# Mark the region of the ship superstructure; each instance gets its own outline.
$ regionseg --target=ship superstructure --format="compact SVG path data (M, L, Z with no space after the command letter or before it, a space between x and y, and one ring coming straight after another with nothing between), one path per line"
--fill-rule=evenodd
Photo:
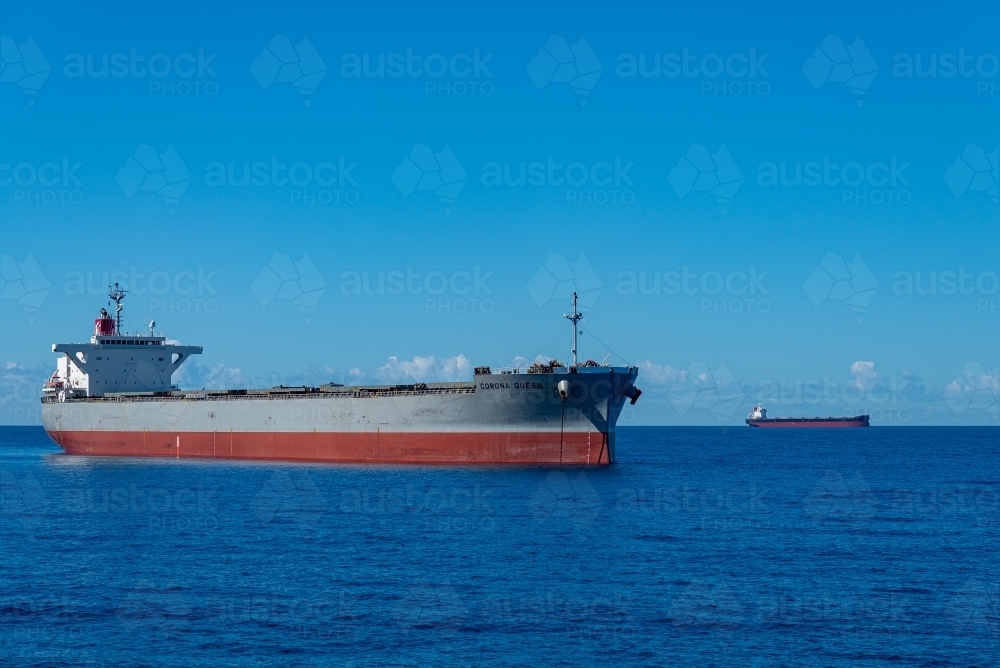
M116 310L114 318L102 307L100 317L94 320L94 330L89 343L75 344L53 344L52 351L64 354L57 360L57 369L43 388L43 397L71 398L96 397L118 393L167 392L172 389L171 376L190 355L202 353L203 347L170 344L164 336L156 335L153 329L156 323L150 322L149 333L123 333L121 326L122 301L126 294L116 283L108 298L115 302Z
M121 334L121 293L116 300L115 319L102 310L89 344L56 344L52 350L63 353L58 370L44 388L42 418L47 432L67 453L93 455L196 457L356 462L431 463L610 464L615 458L615 425L626 400L634 404L641 393L634 385L638 371L634 366L601 365L591 360L578 364L576 329L580 318L574 294L572 364L567 367L555 361L514 368L476 367L472 382L352 386L280 387L265 389L182 391L171 385L171 375L190 355L202 353L202 347L170 345L162 335Z

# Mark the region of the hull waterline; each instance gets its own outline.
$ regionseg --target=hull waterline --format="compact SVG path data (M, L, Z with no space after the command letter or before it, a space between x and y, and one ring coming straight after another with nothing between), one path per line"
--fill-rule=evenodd
M522 464L608 465L612 461L609 435L594 431L583 433L373 433L333 433L194 432L60 431L50 433L51 438L70 455L182 458L237 459L354 463L475 465L480 464Z
M761 428L854 428L870 426L866 415L862 418L840 419L761 419L755 420L749 419L745 420L750 427Z

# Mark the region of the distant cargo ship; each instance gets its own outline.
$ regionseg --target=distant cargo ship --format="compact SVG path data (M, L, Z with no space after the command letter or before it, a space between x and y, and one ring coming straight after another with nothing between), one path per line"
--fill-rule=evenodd
M49 436L68 453L76 455L182 457L376 463L608 465L615 461L615 425L626 400L634 404L642 392L633 385L639 372L636 366L611 366L589 361L577 363L577 324L581 318L574 293L573 312L565 316L574 326L570 366L553 362L512 369L476 368L471 382L355 386L279 387L264 389L182 391L172 384L171 376L190 355L202 353L202 347L175 345L153 332L125 333L121 330L123 290L116 285L109 296L116 306L114 317L102 308L89 343L53 345L53 352L61 353L56 371L42 389L42 422Z
M750 427L773 428L835 428L858 427L868 427L870 415L859 415L851 417L825 417L770 418L766 416L767 410L762 404L758 404L746 418L746 422Z

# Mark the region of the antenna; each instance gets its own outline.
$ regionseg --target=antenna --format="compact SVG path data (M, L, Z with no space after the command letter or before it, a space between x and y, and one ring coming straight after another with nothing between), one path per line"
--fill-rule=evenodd
M120 288L118 282L115 282L114 287L109 286L109 300L114 301L116 305L115 318L115 336L121 336L121 325L122 317L121 313L123 309L122 301L128 292Z
M154 320L152 320L148 323L148 327L150 332L150 336L154 336L154 329L156 324Z
M584 317L583 314L578 312L577 305L578 296L576 291L573 292L573 314L565 314L563 317L570 320L573 324L572 361L573 359L572 365L574 368L578 366L577 351L578 353L578 332L577 325L580 320Z

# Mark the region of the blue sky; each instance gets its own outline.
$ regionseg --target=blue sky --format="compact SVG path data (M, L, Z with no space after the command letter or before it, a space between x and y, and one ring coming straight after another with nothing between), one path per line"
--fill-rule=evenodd
M432 11L405 7L301 5L296 9L249 5L237 12L191 4L155 14L124 2L103 8L6 6L0 98L0 250L6 259L0 302L0 422L31 422L39 383L54 363L49 343L85 339L104 296L92 293L117 272L132 291L125 304L133 327L152 319L172 338L205 346L205 355L179 379L189 385L463 377L469 364L509 364L518 356L568 356L565 292L575 287L587 294L582 353L602 358L610 346L626 360L641 365L646 397L626 419L635 424L737 424L757 399L777 414L839 414L869 410L877 424L996 423L1000 310L996 150L1000 141L997 7L986 2L965 7L845 4L758 9L709 3L624 9L577 3L541 9L522 3L478 11L458 4Z

